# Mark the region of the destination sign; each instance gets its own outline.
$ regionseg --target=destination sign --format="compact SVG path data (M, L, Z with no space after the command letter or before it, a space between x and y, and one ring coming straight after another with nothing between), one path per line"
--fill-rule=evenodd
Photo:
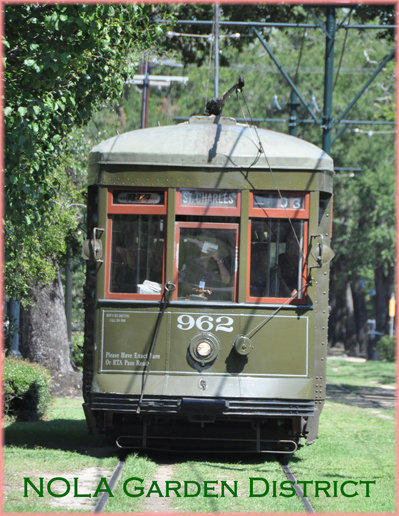
M253 208L274 209L288 209L295 210L304 209L304 196L299 196L295 194L284 194L281 196L277 194L267 193L263 193L261 194L254 194L253 199Z
M237 206L237 192L211 192L192 190L186 190L181 192L181 206L202 207L210 207L231 208Z
M160 205L164 204L164 192L143 192L123 190L117 190L113 192L113 200L114 204L131 204Z

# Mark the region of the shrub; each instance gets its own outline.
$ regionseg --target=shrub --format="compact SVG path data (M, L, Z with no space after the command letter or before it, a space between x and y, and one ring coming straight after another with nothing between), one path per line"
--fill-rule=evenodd
M50 388L51 377L49 371L45 368L37 364L18 358L6 357L4 361L4 411L6 415L14 417L18 420L37 420L42 418L45 414L51 401Z
M391 362L395 362L395 344L396 340L395 337L391 337L385 334L377 343L377 347L379 354L379 359L384 361Z

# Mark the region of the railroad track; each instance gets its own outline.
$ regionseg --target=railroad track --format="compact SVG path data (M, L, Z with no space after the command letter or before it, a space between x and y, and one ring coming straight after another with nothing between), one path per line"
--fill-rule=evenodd
M111 491L113 491L116 486L125 466L126 455L119 460L117 465L113 472L110 480L108 484ZM93 511L95 513L102 513L108 501L109 497L108 492L104 492L99 498L95 507Z
M293 482L293 487L297 496L301 502L304 508L306 513L314 513L316 512L308 498L304 496L304 494L300 486L298 485L297 480L294 474L287 463L286 458L285 458L280 461L281 468L289 482ZM123 472L125 465L126 456L119 460L117 465L114 470L108 483L111 491L113 491L117 484ZM109 499L108 493L104 492L98 500L97 504L94 508L93 513L103 513Z
M297 496L300 500L304 508L306 513L314 513L316 512L309 500L307 496L306 498L301 488L298 484L295 476L291 470L289 466L285 461L281 461L280 463L283 471L286 477L289 481L294 482L293 486L295 490Z

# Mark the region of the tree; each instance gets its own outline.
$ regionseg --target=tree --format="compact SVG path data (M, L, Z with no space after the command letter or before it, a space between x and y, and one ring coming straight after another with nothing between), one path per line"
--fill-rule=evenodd
M41 286L49 284L57 278L57 260L65 253L67 237L75 230L79 216L75 205L81 202L82 181L72 182L65 169L68 152L68 136L74 127L86 123L101 103L119 97L125 81L134 69L136 56L139 51L150 48L158 34L167 29L167 25L160 27L152 22L158 11L151 5L59 4L26 4L5 6L4 58L5 62L5 148L6 152L5 189L5 285L7 296L20 300L25 307L33 302L40 303L40 295L36 300L31 297ZM49 295L60 299L59 282L55 281ZM48 335L47 346L52 345L55 355L59 346L66 343L52 342L54 336ZM40 351L30 357L40 361ZM27 326L35 332L32 319Z
M29 288L35 280L48 281L55 270L49 261L64 251L63 239L57 231L60 227L62 235L66 230L61 221L73 227L77 216L73 213L66 214L63 206L57 208L57 198L62 186L59 177L53 173L67 151L65 137L75 125L82 125L89 120L95 108L105 101L120 96L125 80L134 69L134 59L137 52L151 45L160 27L150 22L155 13L150 5L50 5L28 4L5 6L5 76L6 210L5 232L6 254L6 291L13 298L29 299ZM50 236L52 226L56 233Z

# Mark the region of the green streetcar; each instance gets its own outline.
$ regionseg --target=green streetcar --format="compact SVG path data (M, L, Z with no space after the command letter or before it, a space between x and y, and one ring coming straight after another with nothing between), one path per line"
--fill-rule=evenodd
M324 404L328 311L329 263L333 255L330 246L332 223L333 160L319 148L292 136L240 124L230 117L197 115L178 125L143 129L121 134L99 144L91 151L88 198L88 238L83 249L87 263L84 377L84 408L90 432L104 434L122 448L251 451L261 453L293 453L305 440L308 445L317 438L319 416Z

